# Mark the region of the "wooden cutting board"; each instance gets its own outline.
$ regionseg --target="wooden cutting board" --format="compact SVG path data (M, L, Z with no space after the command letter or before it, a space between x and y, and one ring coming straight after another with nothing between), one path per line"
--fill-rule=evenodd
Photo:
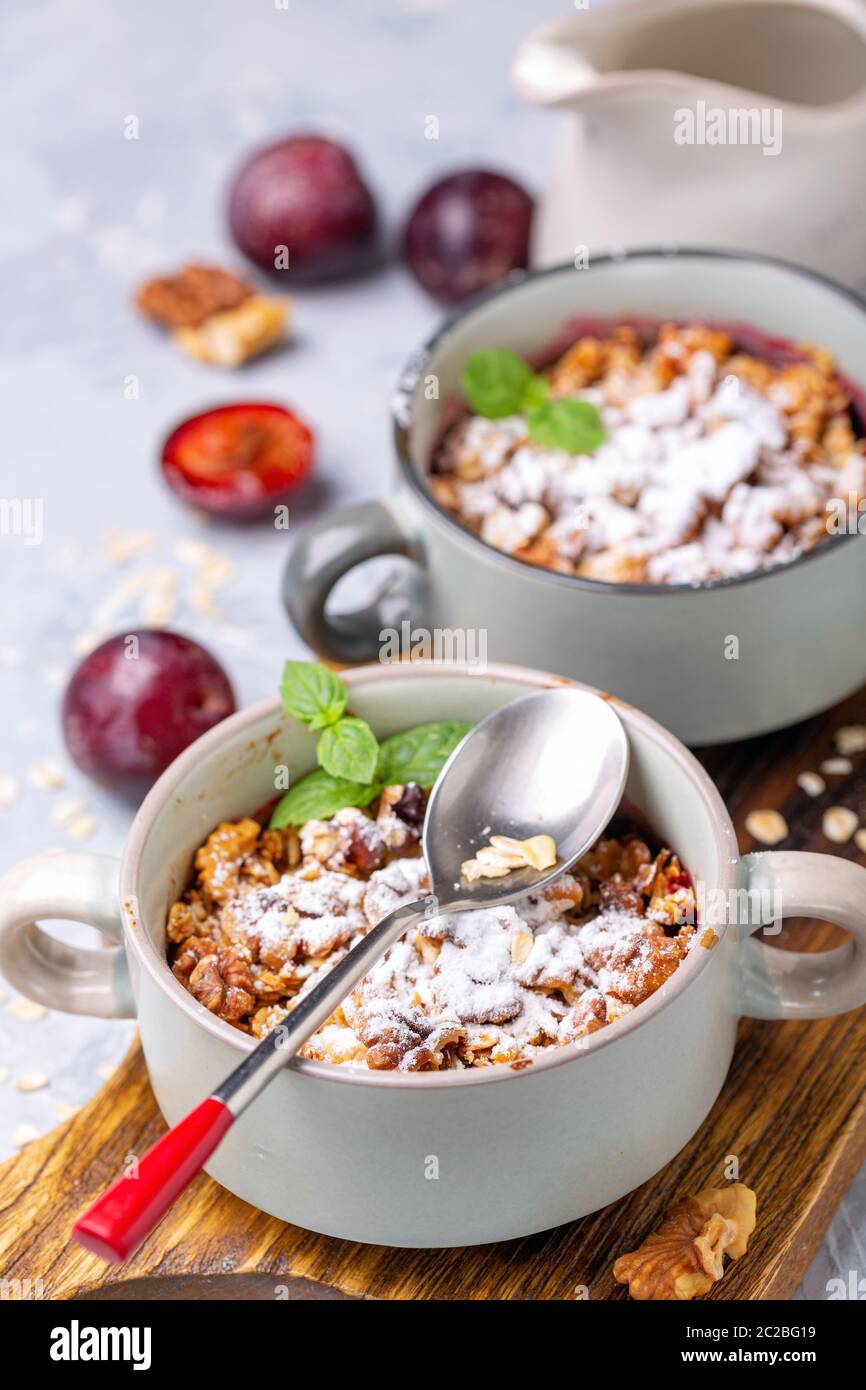
M738 1157L740 1177L758 1193L758 1225L746 1256L730 1270L710 1296L725 1299L784 1299L793 1296L852 1177L866 1157L866 1009L834 1019L804 1023L742 1022L731 1072L717 1104L695 1138L658 1176L619 1202L578 1222L518 1241L489 1246L441 1251L411 1251L365 1246L316 1235L265 1216L201 1175L131 1262L113 1269L70 1242L68 1233L77 1214L116 1177L129 1153L140 1154L164 1131L137 1042L103 1090L74 1117L0 1167L0 1279L42 1283L43 1297L489 1299L572 1299L583 1285L593 1300L628 1296L611 1278L615 1256L636 1247L654 1227L674 1197L724 1182L727 1156ZM866 689L831 713L770 736L700 754L733 813L743 851L757 848L742 826L748 811L773 806L784 813L791 831L784 847L837 853L862 861L854 843L834 847L821 834L821 815L829 804L850 806L866 821L866 753L855 756L852 774L827 777L828 791L813 801L797 787L796 777L834 754L833 731L843 724L866 723ZM774 943L783 949L826 949L842 936L827 924L791 923Z

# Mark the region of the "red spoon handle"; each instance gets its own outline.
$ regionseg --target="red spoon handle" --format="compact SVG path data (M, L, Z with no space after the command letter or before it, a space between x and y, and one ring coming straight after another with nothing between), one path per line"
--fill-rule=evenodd
M234 1118L227 1106L212 1095L206 1099L148 1150L132 1171L118 1179L76 1222L73 1233L78 1242L107 1261L121 1263L133 1253L196 1174L227 1132Z

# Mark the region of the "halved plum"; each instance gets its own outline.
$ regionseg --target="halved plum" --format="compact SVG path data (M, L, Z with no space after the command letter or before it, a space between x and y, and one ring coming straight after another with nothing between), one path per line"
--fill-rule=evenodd
M245 520L268 515L296 489L312 469L315 439L309 427L293 412L277 404L257 402L225 405L191 417L174 429L163 446L161 462L164 475L171 488L185 503L228 520Z

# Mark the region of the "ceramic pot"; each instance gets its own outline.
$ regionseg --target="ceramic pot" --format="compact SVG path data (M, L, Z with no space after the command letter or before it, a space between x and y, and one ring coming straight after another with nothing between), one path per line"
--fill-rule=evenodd
M689 866L708 909L699 930L709 933L654 996L612 1026L516 1069L512 1065L428 1074L367 1071L296 1059L238 1120L206 1166L211 1176L241 1198L285 1221L347 1239L414 1247L465 1245L520 1236L571 1220L615 1200L657 1172L689 1140L714 1102L731 1061L738 1015L808 1019L850 1009L866 1001L866 870L831 856L782 852L738 857L733 827L718 793L691 754L659 725L632 708L616 704L629 738L631 765L626 793ZM193 854L217 822L242 816L271 797L278 762L298 776L313 766L315 738L270 700L226 719L180 756L151 791L134 820L121 862L89 854L47 853L18 865L0 881L0 969L12 985L50 1008L109 1016L137 1015L146 1062L159 1106L171 1125L208 1094L254 1044L250 1038L205 1010L174 978L166 962L165 919L188 880ZM540 672L501 666L486 671L417 664L347 673L351 707L383 737L419 721L455 718L475 721L522 693L568 683ZM784 912L833 920L853 934L848 946L820 956L778 952L752 935L758 921L777 914L780 896ZM36 925L39 917L87 922L117 938L117 949L85 950L61 944Z
M638 318L748 325L767 339L821 343L855 387L866 387L866 303L808 271L758 257L685 250L634 252L620 259L596 258L584 269L561 267L495 290L452 320L410 359L394 403L397 487L389 499L338 510L303 529L293 543L284 577L284 602L299 632L319 655L345 663L381 658L402 621L429 638L435 655L473 660L513 661L581 679L639 706L692 746L742 738L792 723L837 702L866 681L866 541L860 533L833 535L793 563L760 573L694 585L613 584L554 573L518 560L481 541L433 500L425 484L431 455L471 352L496 345L534 357L562 339L570 324ZM363 611L335 616L325 607L334 584L362 560L396 553L406 559L398 589Z

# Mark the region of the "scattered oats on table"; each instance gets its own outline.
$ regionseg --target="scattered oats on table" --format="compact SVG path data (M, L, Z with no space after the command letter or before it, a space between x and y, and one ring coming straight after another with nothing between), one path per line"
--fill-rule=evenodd
M8 774L4 774L0 776L0 809L6 809L12 805L16 799L18 792L18 786L15 778Z
M839 754L848 755L866 751L866 725L859 724L855 725L842 726L834 732L834 740Z
M850 760L846 757L835 757L824 760L821 764L821 771L826 774L831 775L846 775L852 772L853 766Z
M14 1129L11 1139L13 1147L18 1148L22 1148L34 1140L40 1137L40 1132L34 1125L27 1123L21 1123Z
M43 1089L49 1085L49 1081L45 1074L39 1071L35 1070L19 1077L16 1081L16 1088L19 1092L28 1093Z
M816 797L822 794L826 789L826 784L823 778L815 772L809 771L804 771L797 776L797 784L805 793L811 797Z
M842 844L848 842L858 827L859 819L855 812L846 807L832 806L825 812L822 821L823 834L834 843Z
M81 816L85 814L87 809L85 803L79 799L64 799L54 804L49 813L49 819L53 825L60 827L67 826Z
M31 1022L38 1022L44 1020L48 1012L46 1007L22 996L11 1001L8 1007L8 1013L20 1021Z
M36 759L28 770L28 780L36 787L42 790L52 790L60 788L64 783L64 777L61 767L50 758Z
M89 838L95 833L97 827L94 819L90 815L77 815L66 823L65 828L68 835L72 838L79 841Z
M788 826L783 816L776 810L767 808L753 810L745 817L745 829L752 837L760 843L768 845L776 845L785 839L788 834Z

